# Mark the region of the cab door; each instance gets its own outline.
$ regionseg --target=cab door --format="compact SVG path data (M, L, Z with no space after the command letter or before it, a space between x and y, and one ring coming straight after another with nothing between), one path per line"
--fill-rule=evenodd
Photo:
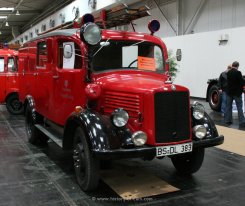
M19 78L17 61L17 57L13 56L11 57L7 57L7 62L6 67L7 65L6 80L6 94L8 94L12 92L18 92L19 90Z
M50 115L49 110L50 104L49 106L50 97L52 96L51 92L52 88L52 56L53 52L52 45L52 38L48 38L46 39L38 40L37 45L36 64L34 73L33 74L33 85L32 92L35 102L37 111L44 116L49 118Z
M55 42L56 51L54 52L55 56L55 67L53 71L53 87L52 96L50 99L50 114L52 114L51 120L61 125L64 125L68 117L74 110L75 106L81 105L82 106L85 102L84 92L85 84L84 78L85 74L84 61L84 55L79 41L71 38L67 39L65 38L57 38ZM64 45L70 45L72 50L71 58L65 58L63 54L64 54Z
M5 59L4 57L0 57L0 103L3 103L5 100L6 90L6 86L5 88L6 84L5 67L6 62L5 64Z

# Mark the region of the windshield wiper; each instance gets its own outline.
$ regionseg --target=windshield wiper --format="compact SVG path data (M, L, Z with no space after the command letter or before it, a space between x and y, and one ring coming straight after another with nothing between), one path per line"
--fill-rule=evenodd
M93 58L104 46L107 46L107 42L111 39L108 38L105 43L104 41L103 43L99 49L93 54ZM101 43L102 43L102 42L101 41Z
M128 47L135 46L144 42L146 41L144 40L142 40L142 41L134 43L134 44L127 46Z

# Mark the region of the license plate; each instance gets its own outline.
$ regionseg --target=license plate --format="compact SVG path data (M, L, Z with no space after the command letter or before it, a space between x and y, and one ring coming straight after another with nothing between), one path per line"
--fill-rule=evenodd
M164 146L158 147L156 149L156 155L157 157L173 155L178 154L190 152L192 151L192 142L188 143L175 145Z

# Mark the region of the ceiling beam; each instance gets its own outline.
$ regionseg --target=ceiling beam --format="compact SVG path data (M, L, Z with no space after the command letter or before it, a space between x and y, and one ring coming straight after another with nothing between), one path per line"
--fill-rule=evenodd
M182 35L183 35L184 30L183 21L183 0L177 0L177 12L176 10L177 16L177 36Z
M41 10L22 10L16 9L19 11L20 15L34 15L42 13L41 12ZM0 15L12 15L10 16L15 15L16 15L16 13L12 13L12 11L0 11Z
M34 25L38 24L39 22L48 17L57 11L63 8L67 5L74 1L75 0L57 0L53 2L52 2L50 6L46 9L39 15L35 18L26 24L22 29L23 32L29 29Z
M154 0L156 6L162 14L165 19L172 29L177 36L177 32L175 28L174 27L174 26L167 17L159 5L156 0Z
M3 27L6 22L7 20L8 22L8 17L15 12L15 10L19 9L18 8L24 0L19 0L18 4L15 6L14 10L12 10L12 11L2 23L1 22L0 29Z
M185 32L184 33L184 34L188 34L192 33L192 31L194 27L197 22L199 17L200 17L200 14L206 2L206 0L201 0L201 1L195 13L191 19L187 27L186 28Z

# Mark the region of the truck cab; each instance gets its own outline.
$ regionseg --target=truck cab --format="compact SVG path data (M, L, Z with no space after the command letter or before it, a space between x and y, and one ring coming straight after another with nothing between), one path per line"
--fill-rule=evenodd
M17 51L10 49L4 48L6 49L0 49L0 103L6 103L6 107L8 111L12 114L19 114L23 113L23 108L18 96L19 92L19 81L18 60L18 51Z
M25 108L25 120L27 135L30 142L34 144L45 144L49 138L65 150L72 151L73 155L73 162L78 183L84 191L89 191L94 189L98 186L100 165L103 161L122 158L131 158L136 157L151 160L155 157L161 159L166 156L170 157L176 169L182 174L191 174L198 171L203 161L205 148L223 143L224 137L219 135L213 122L204 110L203 106L197 102L190 104L190 95L188 89L180 85L173 84L168 73L167 48L161 39L153 35L160 25L158 21L154 20L149 24L150 34L102 29L92 21L84 22L80 28L55 31L42 35L24 44L19 51L19 65L22 72L20 98Z

